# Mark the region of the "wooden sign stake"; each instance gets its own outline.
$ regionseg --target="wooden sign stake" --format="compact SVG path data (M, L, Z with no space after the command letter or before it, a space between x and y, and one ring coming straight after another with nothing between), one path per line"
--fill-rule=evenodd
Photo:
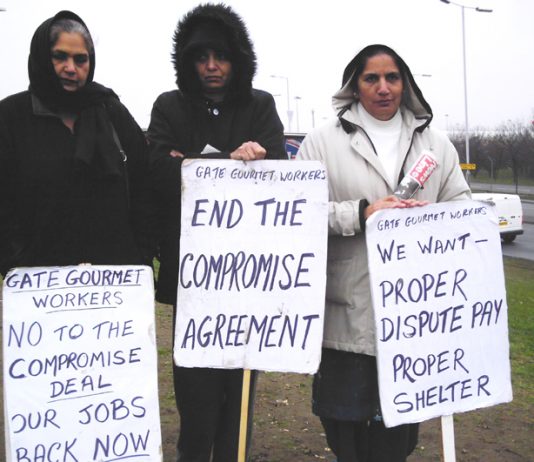
M249 403L250 381L251 373L250 369L244 369L243 374L242 394L241 407L240 429L239 436L238 458L238 462L246 462L247 439L247 435L248 413Z

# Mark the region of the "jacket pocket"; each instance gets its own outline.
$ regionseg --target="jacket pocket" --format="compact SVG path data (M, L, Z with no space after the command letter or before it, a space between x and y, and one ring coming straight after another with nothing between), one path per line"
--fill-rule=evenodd
M358 235L353 237L331 236L328 243L327 272L327 276L326 299L330 302L347 306L354 309L356 302L355 295L358 291L358 285L361 285L367 266L367 261L365 249L365 239L363 235Z
M353 265L351 259L345 259L343 260L332 260L328 261L327 272L326 299L331 302L343 305L352 305L353 283L351 276L351 270Z

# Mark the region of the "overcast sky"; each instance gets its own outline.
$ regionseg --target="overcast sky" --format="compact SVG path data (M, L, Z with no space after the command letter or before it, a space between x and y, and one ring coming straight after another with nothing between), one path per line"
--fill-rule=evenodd
M330 104L332 95L340 86L343 69L356 52L370 43L384 43L395 49L406 61L414 74L430 74L432 77L415 76L434 113L434 125L443 129L464 125L464 105L461 8L438 0L227 0L226 4L230 5L245 19L259 60L254 86L274 93L280 115L287 129L287 98L286 79L270 77L274 75L288 77L291 109L294 113L291 130L297 131L296 103L298 106L298 129L305 132L312 127L312 113L317 126L333 114ZM27 59L32 35L38 25L61 9L69 9L80 15L88 25L96 46L96 65L95 80L114 89L142 127L147 128L153 101L162 92L175 88L174 73L170 60L172 34L179 18L199 2L190 0L0 0L0 34L0 99L28 88ZM465 8L469 127L493 128L510 120L527 124L534 119L534 0L459 0L465 5L493 9L493 13L482 13Z

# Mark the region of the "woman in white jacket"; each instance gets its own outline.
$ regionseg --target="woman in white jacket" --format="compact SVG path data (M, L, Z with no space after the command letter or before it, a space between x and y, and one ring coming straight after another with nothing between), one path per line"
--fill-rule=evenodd
M370 45L357 54L344 70L341 89L333 96L333 105L338 118L307 134L296 158L320 160L326 165L329 181L329 238L324 336L321 366L314 380L313 412L321 418L329 444L340 462L403 462L417 444L418 425L404 425L386 429L381 421L375 355L375 336L365 240L365 220L379 209L422 206L429 202L440 202L470 198L470 191L460 169L457 152L447 137L429 126L432 116L431 108L425 100L408 67L395 51L385 45ZM430 150L439 164L423 188L412 199L402 200L392 194L405 173L423 150Z

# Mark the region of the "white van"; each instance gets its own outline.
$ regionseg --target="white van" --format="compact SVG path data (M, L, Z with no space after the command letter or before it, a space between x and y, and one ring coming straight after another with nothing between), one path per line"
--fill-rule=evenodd
M472 199L487 202L494 206L499 220L499 225L501 237L505 243L509 243L513 242L517 235L523 234L523 229L522 225L523 219L523 214L521 202L519 196L514 194L488 193L472 193Z

